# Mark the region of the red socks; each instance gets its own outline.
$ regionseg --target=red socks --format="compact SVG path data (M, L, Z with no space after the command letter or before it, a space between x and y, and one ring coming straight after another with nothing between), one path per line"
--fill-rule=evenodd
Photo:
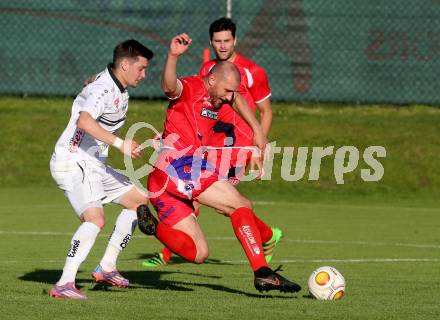
M235 210L230 217L234 231L245 252L253 270L255 271L262 267L268 266L266 262L262 247L262 242L266 242L270 240L272 236L272 230L261 220L255 215L251 209L242 207ZM174 229L158 221L157 227L156 238L162 242L166 247L160 251L163 255L164 260L168 262L173 252L190 262L194 262L197 252L195 243L190 236L180 230Z
M156 238L159 240L172 252L180 256L186 260L190 262L194 262L197 252L196 246L192 238L188 235L180 230L174 229L167 225L159 221L157 225Z
M268 267L263 251L261 237L254 214L251 209L243 207L235 210L230 216L233 228L237 238L241 244L244 250L253 270L255 271L262 267ZM261 222L261 220L257 219Z
M259 231L261 235L261 239L263 243L269 241L272 237L273 233L271 228L268 226L261 220L252 212L253 213L255 222Z
M159 252L162 253L163 260L167 263L168 263L173 253L173 252L166 247L165 247Z
M168 263L173 253L171 250L166 247L165 247L159 252L162 253L164 261L167 263ZM199 209L194 211L195 216L198 217L200 213L200 211ZM271 234L270 238L272 236ZM160 240L159 237L158 239ZM194 261L193 259L192 261Z

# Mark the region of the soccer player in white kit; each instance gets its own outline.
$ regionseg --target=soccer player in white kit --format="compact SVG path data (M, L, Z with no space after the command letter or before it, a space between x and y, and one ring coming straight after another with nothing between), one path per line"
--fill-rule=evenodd
M117 271L116 261L119 254L127 245L137 224L136 208L140 205L148 202L146 195L130 183L129 179L105 164L110 145L134 159L141 157L139 145L133 140L123 140L116 136L116 131L124 124L128 107L128 87L137 87L145 78L148 65L153 56L153 52L135 40L128 40L117 45L114 50L113 61L104 71L97 75L96 80L85 87L74 101L71 115L68 125L57 142L50 163L51 174L58 186L65 194L81 222L72 239L61 278L50 291L50 296L56 298L87 299L86 295L75 287L75 278L81 263L85 260L105 222L103 204L114 202L124 207L117 219L104 256L92 274L96 281L109 283L119 287L127 287L130 283Z

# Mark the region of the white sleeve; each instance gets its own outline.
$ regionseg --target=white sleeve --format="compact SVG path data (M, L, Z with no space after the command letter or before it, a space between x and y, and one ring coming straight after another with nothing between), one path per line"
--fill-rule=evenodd
M95 120L104 113L105 109L109 104L110 98L111 98L111 94L109 89L102 86L96 86L91 85L87 89L85 93L85 101L79 109L79 113L83 111L88 112Z

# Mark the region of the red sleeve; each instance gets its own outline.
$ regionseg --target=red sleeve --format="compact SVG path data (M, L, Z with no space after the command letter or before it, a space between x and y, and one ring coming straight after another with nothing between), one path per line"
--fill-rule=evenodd
M168 98L170 102L169 108L173 108L175 105L184 100L187 99L188 92L190 89L187 82L185 78L180 78L177 80L181 83L182 87L182 91L179 96L170 98L169 96Z
M206 63L202 65L198 73L198 75L203 76L205 76L207 74L206 69Z
M198 75L202 76L202 77L207 75L215 63L214 59L204 63L199 71Z
M252 96L256 104L270 97L271 93L268 81L267 75L264 69L256 65L251 71L253 83L249 86L249 91Z

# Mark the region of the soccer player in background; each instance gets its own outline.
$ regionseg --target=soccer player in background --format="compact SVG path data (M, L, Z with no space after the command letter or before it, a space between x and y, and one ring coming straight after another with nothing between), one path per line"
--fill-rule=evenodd
M50 163L50 171L59 188L63 191L81 222L79 227L72 238L61 278L50 291L50 296L55 298L86 299L86 295L75 288L75 280L78 269L89 253L99 232L103 228L105 221L103 204L112 202L124 207L117 219L104 256L92 274L96 281L109 283L119 287L127 287L130 283L117 271L116 261L119 254L127 245L137 224L136 208L142 204L147 204L147 196L129 182L128 178L118 173L105 163L110 145L134 159L140 157L139 145L133 140L123 140L115 135L117 130L123 126L127 113L129 97L127 87L137 87L145 78L148 65L153 56L153 52L135 40L128 40L117 45L113 53L113 63L96 76L96 80L84 87L73 103L70 120L67 126L57 142Z
M229 61L235 64L240 71L241 79L239 90L254 114L259 110L260 114L260 124L267 139L272 123L272 110L270 98L271 94L267 76L265 70L252 61L236 53L236 24L229 18L220 18L212 23L209 28L210 42L215 54L216 58L204 63L199 71L199 75L206 76L215 64L220 61ZM240 177L244 174L245 167L249 164L252 171L255 167L255 161L252 157L253 133L250 127L228 104L218 111L218 118L212 132L203 143L215 150L208 155L210 162L219 163L224 159L228 164L223 164L216 166L222 169L222 174L228 177L230 182L235 185L240 181ZM268 228L262 233L263 247L267 262L271 262L274 247L281 239L283 235L280 228ZM173 253L165 247L148 260L142 263L145 267L155 267L168 264ZM195 203L195 214L198 215L200 206Z
M150 213L146 204L137 208L139 229L148 235L153 235L172 251L190 262L203 263L208 256L208 245L200 226L194 214L194 201L213 208L229 217L236 236L245 252L254 273L254 286L258 291L278 290L284 292L296 292L302 289L299 285L288 280L269 268L264 255L260 230L266 228L255 215L251 208L251 202L240 194L233 185L221 177L221 173L204 156L203 141L210 135L218 117L217 113L222 106L229 105L240 114L252 129L254 143L262 152L267 142L260 125L238 91L241 77L240 72L234 64L228 61L220 61L203 77L199 75L177 79L176 70L179 57L186 52L191 41L187 34L180 34L172 39L163 73L162 88L171 101L168 107L162 138L163 142L154 170L150 174L148 180L148 190L151 196L150 200L158 213L159 221Z

